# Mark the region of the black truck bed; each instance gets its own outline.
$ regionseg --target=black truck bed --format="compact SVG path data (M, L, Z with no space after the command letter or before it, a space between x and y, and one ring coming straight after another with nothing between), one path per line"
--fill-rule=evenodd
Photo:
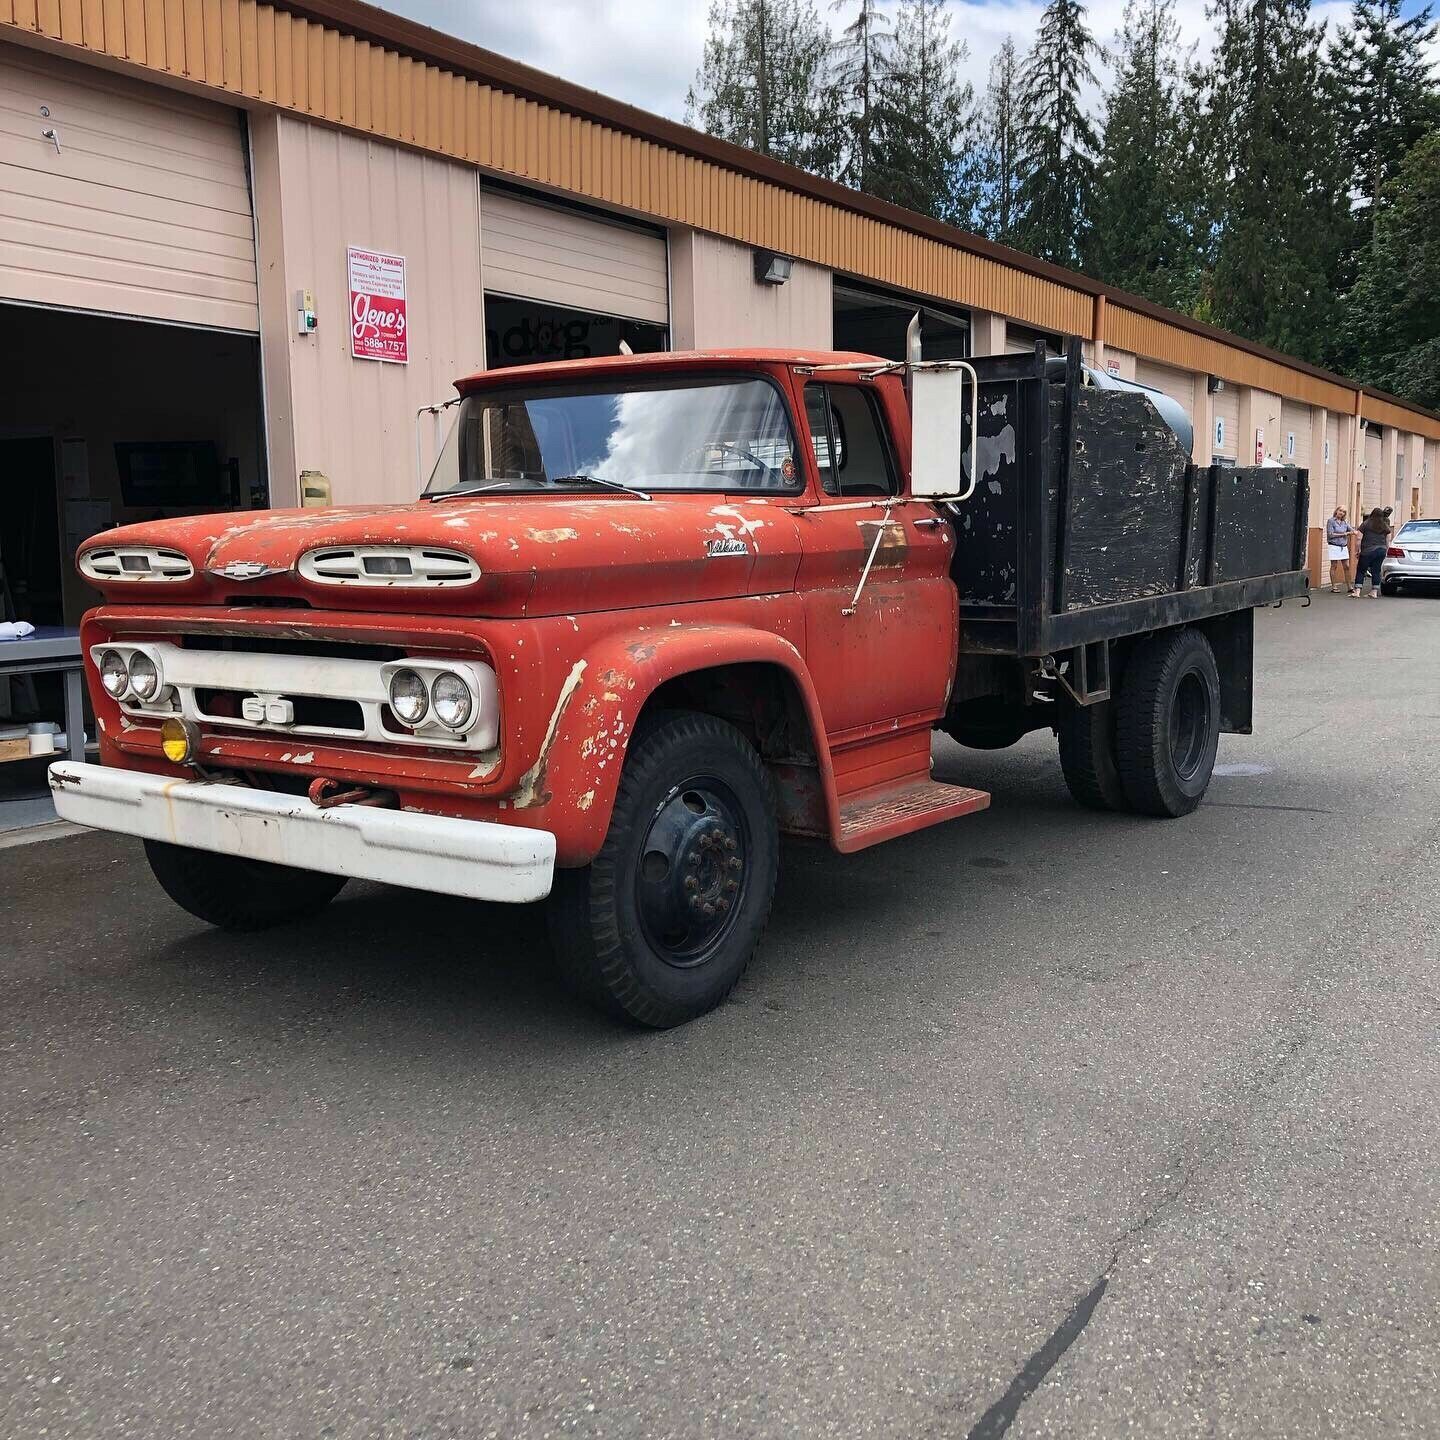
M956 540L953 574L961 594L961 652L1037 657L1306 594L1307 471L1294 467L1196 466L1144 394L1085 386L1078 345L1063 359L1036 353L975 359L979 382L978 482L972 496L952 508Z

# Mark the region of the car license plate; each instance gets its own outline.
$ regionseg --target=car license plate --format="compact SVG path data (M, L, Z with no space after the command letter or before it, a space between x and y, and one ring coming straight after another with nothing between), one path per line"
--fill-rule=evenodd
M1418 558L1423 562L1434 562L1440 558L1440 552L1430 551L1418 552Z

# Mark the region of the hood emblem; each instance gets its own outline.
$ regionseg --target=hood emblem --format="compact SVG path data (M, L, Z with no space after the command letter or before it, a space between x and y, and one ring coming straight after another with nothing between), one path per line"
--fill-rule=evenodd
M706 548L707 556L711 558L726 556L749 555L749 546L743 540L733 537L709 538Z
M222 566L209 569L211 574L235 581L248 581L284 573L287 567L279 566L268 566L260 562L252 561L231 561Z

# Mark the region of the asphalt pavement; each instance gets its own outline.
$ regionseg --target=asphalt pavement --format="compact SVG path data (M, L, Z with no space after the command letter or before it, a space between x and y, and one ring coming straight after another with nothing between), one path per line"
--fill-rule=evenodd
M1178 823L1089 814L1068 801L1048 734L991 754L937 742L937 774L994 791L990 811L853 857L789 846L769 937L732 1003L665 1035L623 1031L575 1007L548 977L541 915L355 884L321 918L265 936L226 937L175 909L150 880L138 843L88 834L0 850L0 1434L19 1437L800 1437L1435 1436L1440 1420L1440 600L1320 596L1258 617L1256 735L1224 738L1210 802Z

